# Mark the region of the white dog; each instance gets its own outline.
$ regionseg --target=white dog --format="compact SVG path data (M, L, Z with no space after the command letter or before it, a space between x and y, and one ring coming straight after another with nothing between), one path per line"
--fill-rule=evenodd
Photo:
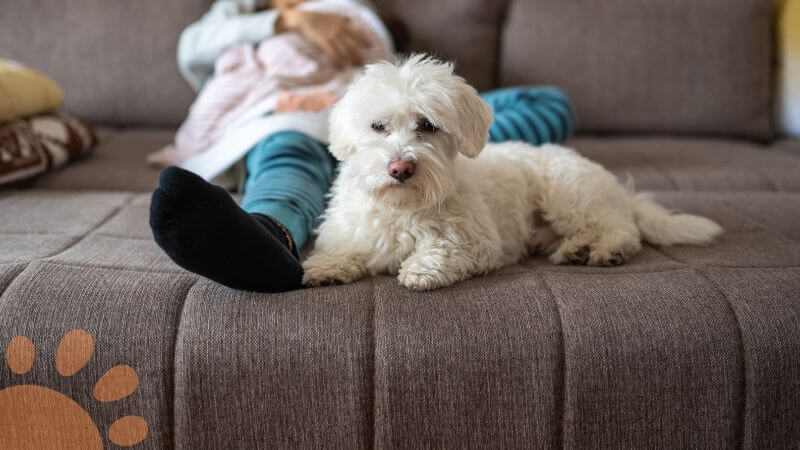
M715 223L699 216L672 213L643 196L630 193L609 172L570 149L554 145L536 147L518 142L487 145L488 129L492 119L491 109L463 79L453 74L453 65L416 54L400 64L380 63L370 65L335 106L330 117L330 152L342 162L313 252L304 263L304 283L313 286L336 283L347 283L378 273L396 274L401 285L417 290L436 289L513 263L536 251L546 253L554 264L575 263L609 267L620 264L639 252L642 239L656 245L709 243L723 230Z

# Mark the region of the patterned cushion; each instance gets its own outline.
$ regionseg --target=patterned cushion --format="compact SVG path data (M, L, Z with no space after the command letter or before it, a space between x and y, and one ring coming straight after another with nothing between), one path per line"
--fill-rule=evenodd
M16 121L0 127L0 185L33 177L46 171L61 166L74 159L88 155L92 150L97 141L93 130L75 119L62 114L43 115Z

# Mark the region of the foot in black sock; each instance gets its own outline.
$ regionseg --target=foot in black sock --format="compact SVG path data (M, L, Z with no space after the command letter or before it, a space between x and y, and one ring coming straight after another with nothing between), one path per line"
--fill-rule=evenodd
M248 213L241 209L223 188L212 185L193 173L176 167L168 167L161 172L158 186L153 194L150 209L150 224L156 243L181 267L232 288L263 292L281 292L301 287L302 269L297 256L290 251L290 239L281 226L266 216Z

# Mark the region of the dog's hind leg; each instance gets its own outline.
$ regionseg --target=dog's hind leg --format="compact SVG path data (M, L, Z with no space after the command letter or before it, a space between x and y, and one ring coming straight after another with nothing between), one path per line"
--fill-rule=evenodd
M622 264L641 250L640 237L638 231L631 221L625 220L620 217L612 218L599 215L588 214L582 228L571 234L567 234L555 250L549 257L550 261L557 264L586 264L594 266L614 266Z
M637 253L641 247L641 238L634 219L631 196L613 175L600 166L567 149L554 146L548 146L541 149L545 152L541 169L539 187L539 204L540 212L553 230L564 239L548 259L557 264L573 263L600 266L619 265Z

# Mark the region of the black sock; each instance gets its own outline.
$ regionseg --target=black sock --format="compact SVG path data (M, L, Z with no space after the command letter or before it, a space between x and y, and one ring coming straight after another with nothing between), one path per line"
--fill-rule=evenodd
M297 255L289 250L294 246L282 227L266 216L248 213L241 209L223 188L212 185L193 173L176 167L168 167L161 172L158 186L153 194L150 209L150 225L156 242L170 257L179 266L232 288L263 292L280 292L301 288L302 270Z

